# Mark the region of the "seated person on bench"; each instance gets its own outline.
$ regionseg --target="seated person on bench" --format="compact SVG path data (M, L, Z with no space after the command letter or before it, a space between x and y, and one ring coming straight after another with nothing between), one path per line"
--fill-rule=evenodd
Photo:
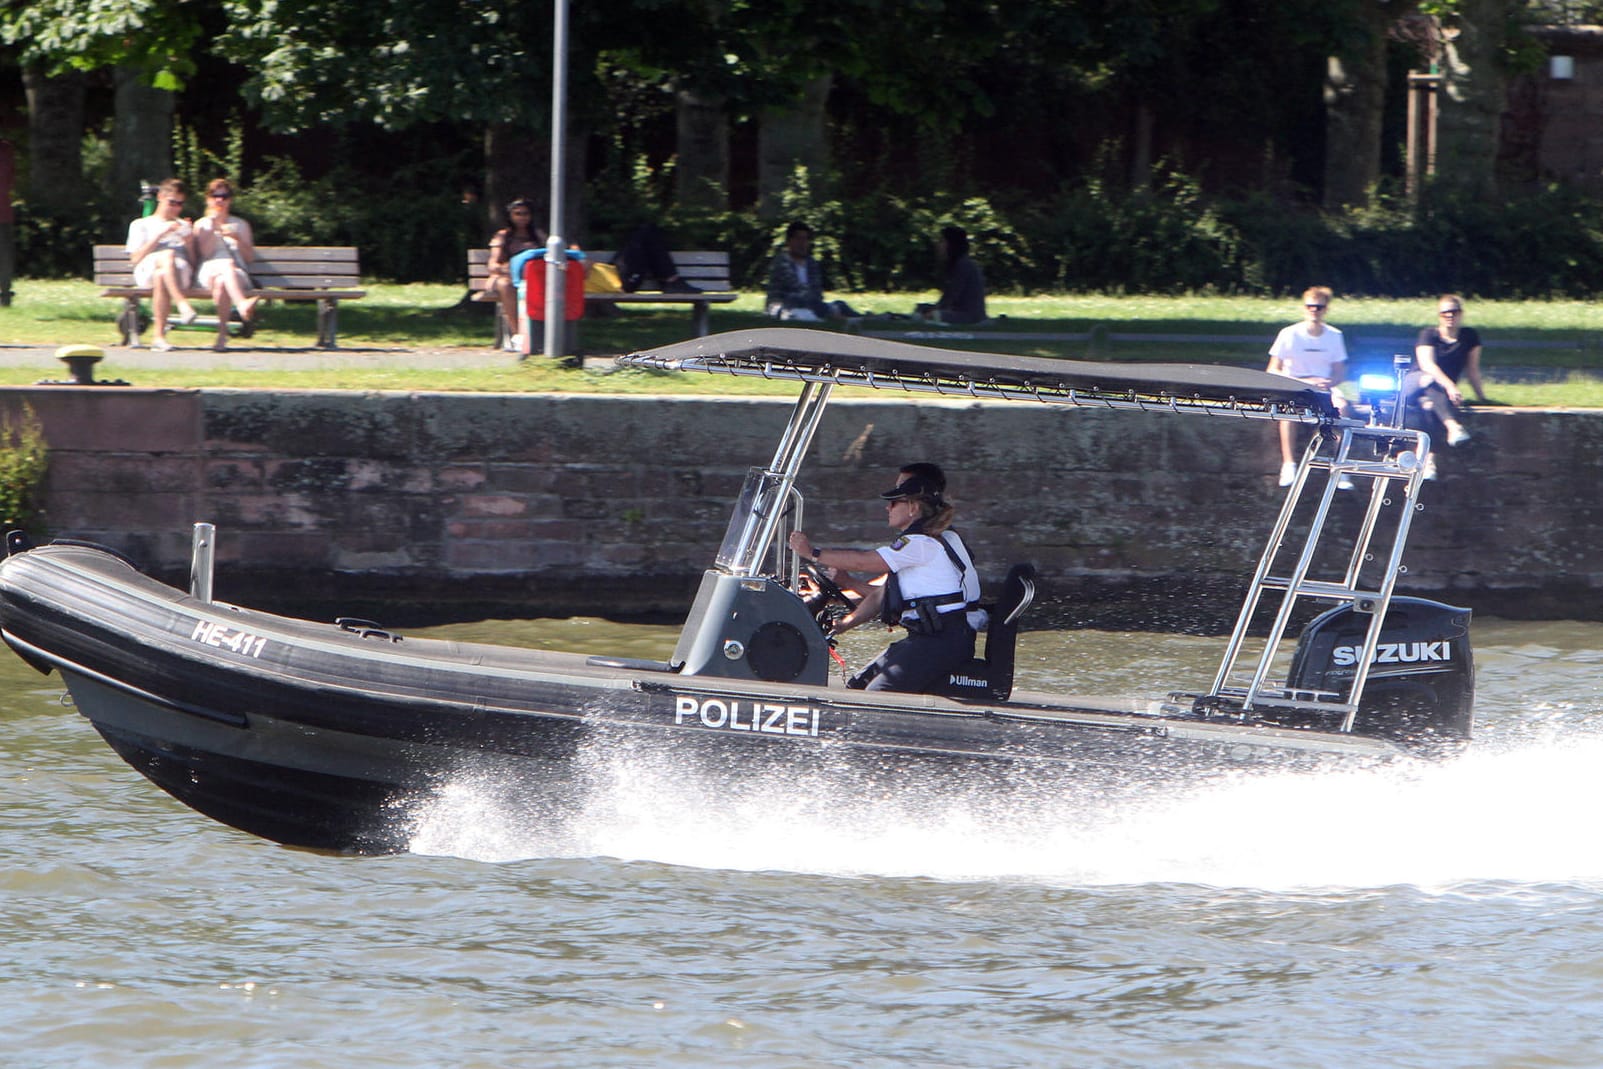
M175 305L180 313L180 321L186 324L198 317L186 295L193 277L193 224L182 213L185 204L186 188L178 178L168 178L158 188L155 211L150 215L134 220L129 227L126 248L133 266L135 286L151 289L154 321L153 350L168 350L173 347L166 337L170 311Z

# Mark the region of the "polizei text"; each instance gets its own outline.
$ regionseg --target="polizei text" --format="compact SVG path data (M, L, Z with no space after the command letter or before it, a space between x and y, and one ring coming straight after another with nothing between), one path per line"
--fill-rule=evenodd
M698 724L705 728L779 735L817 737L819 733L820 709L803 705L786 705L725 698L700 698L676 694L675 699L675 725Z

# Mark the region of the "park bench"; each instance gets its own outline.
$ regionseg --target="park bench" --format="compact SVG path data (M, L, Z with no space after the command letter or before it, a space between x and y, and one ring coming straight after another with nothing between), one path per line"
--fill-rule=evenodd
M705 292L689 294L642 290L631 293L586 293L586 303L601 302L636 304L685 304L690 306L692 335L698 337L709 334L709 308L711 304L730 303L739 296L731 290L729 253L723 251L707 250L674 250L671 255L682 278ZM489 248L468 249L467 258L469 288L478 300L483 295L488 278ZM505 323L498 307L496 314L496 345L501 348L518 328ZM601 250L585 250L586 260L596 263L611 263L614 252Z
M317 345L321 348L337 348L337 303L366 296L360 285L358 251L353 247L318 247L256 246L256 258L249 266L254 295L276 301L317 301ZM117 321L125 345L138 348L141 329L140 301L151 297L151 290L134 285L133 268L124 245L94 245L94 283L104 288L101 296L122 299L123 305ZM192 299L210 299L210 292L191 288L186 295Z

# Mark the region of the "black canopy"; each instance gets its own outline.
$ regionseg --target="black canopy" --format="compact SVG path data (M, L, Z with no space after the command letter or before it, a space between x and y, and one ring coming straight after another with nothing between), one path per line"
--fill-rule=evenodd
M1319 423L1337 418L1329 392L1280 375L1226 366L1164 363L1111 363L959 351L813 329L759 328L698 338L624 356L618 362L627 366L854 386L877 389L1075 405L1227 414Z

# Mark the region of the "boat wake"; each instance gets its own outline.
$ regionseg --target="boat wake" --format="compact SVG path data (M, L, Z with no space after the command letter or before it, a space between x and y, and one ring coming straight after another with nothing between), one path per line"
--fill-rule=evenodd
M1403 885L1439 890L1481 881L1603 883L1603 855L1576 847L1571 817L1603 809L1603 736L1524 741L1501 752L1479 750L1442 764L1332 772L1241 775L1190 787L1158 787L1090 798L956 781L866 786L826 772L761 776L691 774L659 757L613 755L592 760L585 801L560 814L509 806L494 785L463 778L419 819L412 851L496 862L545 857L607 857L741 871L791 871L836 876L920 877L956 881L1018 881L1063 886L1181 883L1289 891Z

